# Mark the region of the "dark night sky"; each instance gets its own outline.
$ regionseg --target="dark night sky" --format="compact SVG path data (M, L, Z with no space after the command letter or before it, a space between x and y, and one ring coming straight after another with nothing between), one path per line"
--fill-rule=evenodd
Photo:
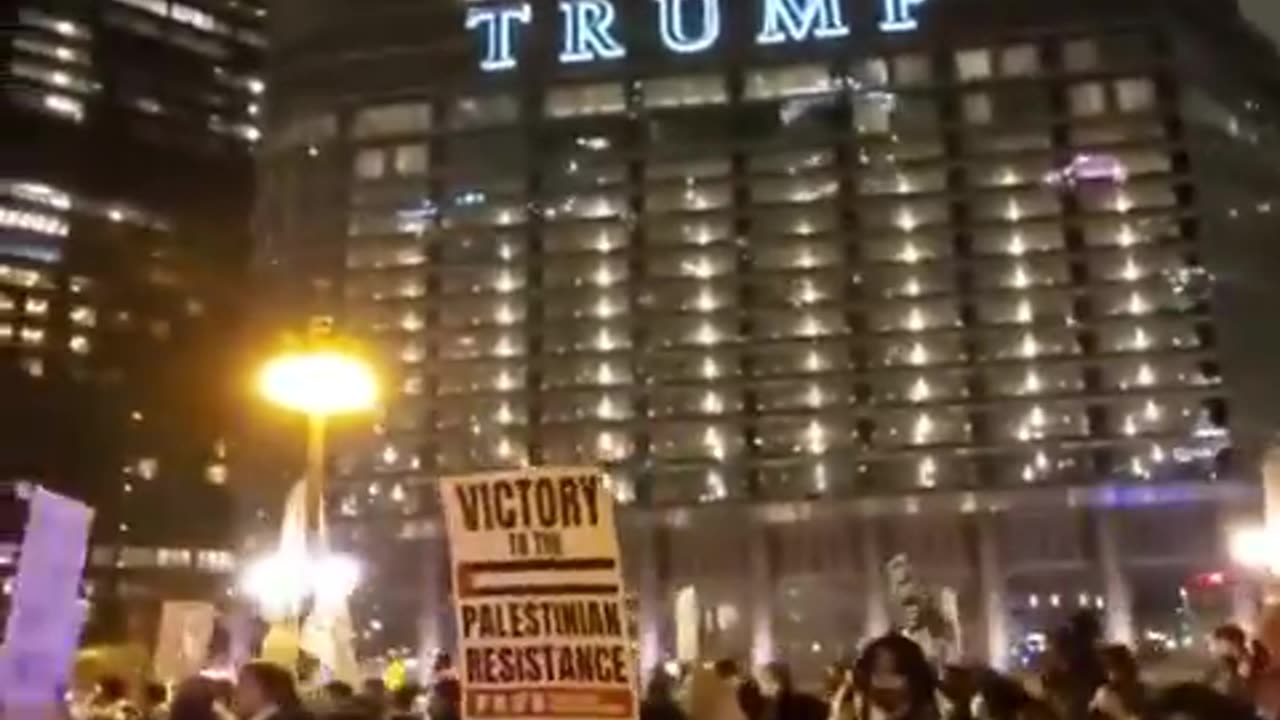
M1280 41L1280 0L1241 0L1246 14L1275 40Z

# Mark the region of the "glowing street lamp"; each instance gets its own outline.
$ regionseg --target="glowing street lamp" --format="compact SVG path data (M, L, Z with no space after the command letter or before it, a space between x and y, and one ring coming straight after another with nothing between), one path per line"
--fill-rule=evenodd
M277 406L305 414L308 420L307 464L305 478L305 526L307 535L319 531L321 502L325 482L326 424L328 417L370 411L375 407L379 396L378 381L372 367L357 356L323 346L328 330L328 322L315 322L311 332L314 349L285 354L268 362L259 373L257 387L262 396Z
M316 318L311 325L307 348L271 359L260 371L256 388L270 403L308 416L307 459L301 499L291 492L278 550L247 565L241 577L241 590L256 601L264 615L273 621L281 656L295 656L299 644L313 632L324 633L330 641L322 641L323 665L336 672L354 672L354 654L351 647L347 601L359 582L360 566L354 558L328 550L322 514L325 481L326 427L328 417L370 411L378 404L379 384L373 368L356 356L337 347L330 335L331 321ZM313 603L305 625L297 626L308 598Z

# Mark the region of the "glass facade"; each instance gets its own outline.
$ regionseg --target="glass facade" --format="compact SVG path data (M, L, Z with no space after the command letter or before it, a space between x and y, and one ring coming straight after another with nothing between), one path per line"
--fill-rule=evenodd
M887 624L881 567L892 554L907 553L937 584L957 588L976 652L1003 658L1016 638L1074 607L1106 608L1113 632L1173 631L1177 589L1195 568L1219 562L1219 511L1251 491L1225 463L1231 423L1206 260L1193 128L1183 116L1186 87L1171 47L1181 40L1150 24L1093 19L1094 31L979 30L952 19L936 0L938 22L955 22L955 43L940 44L930 35L810 43L768 53L728 52L692 65L655 55L562 73L457 78L423 94L327 107L335 131L316 151L352 158L322 171L281 150L267 162L264 222L273 241L286 237L307 185L344 188L343 236L333 237L332 302L347 328L380 350L397 383L375 438L353 444L338 460L346 484L334 496L357 541L374 542L370 517L408 517L386 551L434 558L434 477L535 464L600 464L608 468L625 515L645 648L652 658L672 649L671 599L681 587L697 588L710 652L826 659L863 634ZM1182 517L1195 540L1144 565L1142 542L1172 517ZM394 614L394 600L379 598L374 613ZM448 637L433 620L424 638Z

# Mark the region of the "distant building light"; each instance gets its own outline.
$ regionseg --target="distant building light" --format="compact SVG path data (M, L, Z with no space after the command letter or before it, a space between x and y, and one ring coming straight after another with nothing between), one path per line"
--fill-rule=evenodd
M43 104L45 108L55 113L79 122L84 120L84 108L82 102L74 98L65 95L49 93L43 97Z

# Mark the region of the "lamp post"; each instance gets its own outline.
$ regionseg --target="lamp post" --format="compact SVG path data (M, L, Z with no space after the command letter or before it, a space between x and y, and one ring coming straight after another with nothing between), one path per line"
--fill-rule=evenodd
M278 551L249 564L242 578L242 588L270 615L298 620L307 597L315 600L313 613L333 613L343 607L358 581L359 569L355 559L329 552L323 521L323 500L326 481L326 432L329 418L373 410L378 400L378 382L373 368L356 355L342 349L331 337L327 318L312 321L307 347L270 359L257 375L258 392L273 405L307 416L306 466L302 484L301 522L291 537L288 516Z
M317 541L321 523L320 513L325 482L326 428L328 417L372 410L378 400L378 384L372 368L356 356L320 346L301 352L285 354L272 360L265 365L258 378L258 387L262 395L274 404L306 415L308 426L305 477L305 526L311 545Z

